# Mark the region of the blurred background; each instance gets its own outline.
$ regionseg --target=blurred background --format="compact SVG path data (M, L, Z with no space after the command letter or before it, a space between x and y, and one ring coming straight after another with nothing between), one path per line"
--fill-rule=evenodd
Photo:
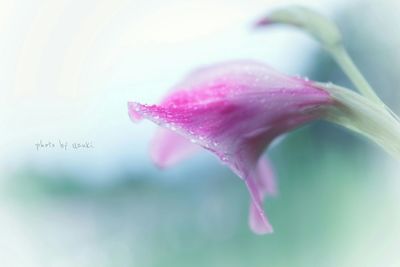
M266 267L309 266L400 266L400 189L399 164L370 142L339 127L320 122L298 129L268 151L279 179L279 196L266 201L266 210L276 231L271 235L257 237L247 227L249 196L241 181L211 155L204 152L168 170L160 171L150 162L148 144L156 127L149 122L132 124L127 115L127 100L154 104L187 73L199 66L232 59L254 59L262 61L285 73L303 75L315 80L353 87L328 55L310 38L296 29L280 26L261 31L252 30L252 23L272 9L290 4L302 4L316 9L335 20L344 34L344 42L351 56L384 101L396 111L400 113L400 16L400 3L395 0L334 1L226 0L170 0L90 0L86 1L66 0L0 0L0 266L73 266L77 267L130 266L261 266ZM73 143L88 144L86 148L73 149ZM60 142L68 145L66 150L58 148Z

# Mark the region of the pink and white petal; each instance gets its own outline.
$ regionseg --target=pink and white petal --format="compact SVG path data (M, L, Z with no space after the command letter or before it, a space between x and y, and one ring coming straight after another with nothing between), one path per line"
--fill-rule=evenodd
M157 166L161 168L165 168L175 164L184 159L190 156L200 149L195 145L185 138L174 132L168 129L160 128L157 131L157 132L152 141L150 151L151 157L154 162Z
M263 193L270 196L276 196L277 192L277 183L275 174L272 166L269 159L265 157L260 157L260 158L257 165L258 178L259 178L258 182Z
M176 88L195 88L201 84L203 85L217 79L218 80L226 81L232 79L238 83L245 84L249 87L258 87L257 83L262 84L265 80L270 88L276 88L288 87L295 88L302 87L304 80L289 76L282 73L267 65L257 61L251 60L235 60L221 63L212 64L198 69L189 74Z
M232 162L228 164L233 171L240 177L242 178L246 185L250 195L251 203L249 213L249 226L252 231L258 234L264 234L271 233L273 230L265 213L263 207L263 200L267 191L267 186L271 185L272 173L264 158L260 156L264 147L270 142L269 138L261 139L258 135L264 135L268 136L268 131L266 128L265 131L254 132L249 139L242 140L244 141L240 146L240 148L235 155ZM264 174L264 177L259 176Z
M176 85L167 95L161 103L163 105L175 102L176 98L174 95L180 91L202 91L206 88L217 86L222 84L228 87L241 88L246 88L246 91L263 91L267 88L269 90L286 88L299 89L310 86L309 82L302 80L304 79L289 76L281 73L274 69L260 62L249 60L237 60L223 63L214 64L200 68L188 74L183 81Z
M262 204L266 195L270 195L271 196L276 195L277 190L276 189L276 185L275 176L271 165L268 159L261 156L257 163L256 176L256 181L258 193L260 199L261 207L263 206ZM268 233L268 230L273 230L265 227L265 219L260 216L259 211L253 200L250 205L249 212L249 225L253 232L260 233L264 233L264 232Z
M265 234L272 233L273 229L268 220L265 216L265 214L260 215L257 206L252 202L251 201L249 212L249 226L252 231L257 234ZM264 222L267 221L267 223Z
M271 232L272 228L263 210L262 201L266 194L276 194L276 186L272 169L264 159L259 160L262 152L273 139L282 134L320 117L321 113L326 106L333 104L333 100L328 93L316 87L310 82L284 75L263 64L249 61L235 61L211 66L200 70L192 74L165 98L160 105L144 105L137 103L129 103L129 114L133 120L145 118L180 135L214 153L238 175L245 182L253 202L250 208L250 226L253 231L261 234ZM172 164L182 158L189 153L188 147L178 139L177 143L164 141L156 142L154 152L156 161L165 166ZM172 150L178 150L177 156L172 156Z
M263 205L260 196L260 189L257 185L253 176L248 176L245 180L246 185L250 194L252 202L251 201L250 210L249 223L250 229L254 232L258 234L263 234L272 233L273 229L263 209Z
M139 112L138 112L136 103L132 102L128 102L128 113L130 118L133 122L137 122L144 118L142 116Z

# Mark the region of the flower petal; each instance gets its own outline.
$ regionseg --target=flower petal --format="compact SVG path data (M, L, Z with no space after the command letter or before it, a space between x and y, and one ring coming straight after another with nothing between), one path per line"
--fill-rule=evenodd
M260 200L259 199L261 208L264 199L266 195L271 195L271 196L276 194L276 187L275 176L273 172L272 167L267 159L260 157L257 165L256 184L257 189ZM253 232L261 234L268 233L272 231L271 225L264 223L267 219L263 217L260 214L256 204L252 201L250 205L249 212L249 225Z
M194 153L199 150L199 146L195 145L189 141L185 138L174 132L168 129L159 128L153 140L151 145L151 149L150 153L153 160L156 165L161 168L165 168L175 164L180 161L188 157Z
M137 122L141 120L142 118L141 114L139 113L137 109L137 105L136 104L132 102L128 102L128 113L130 118L133 122Z
M270 196L276 196L277 192L276 178L274 172L273 168L270 162L267 158L261 157L260 158L257 165L258 176L259 180L257 181L262 192Z
M258 234L265 234L273 232L273 229L271 225L264 212L262 202L260 195L259 187L257 185L255 181L255 177L250 176L245 179L246 185L250 194L252 202L250 208L250 219L249 224L252 231Z
M267 137L271 135L271 128L265 128L264 131L255 132L250 135L243 137L240 147L234 157L232 157L228 164L235 173L244 180L250 194L251 200L249 219L249 224L252 231L258 234L262 234L271 233L273 230L263 210L263 200L268 191L273 192L274 187L268 188L274 184L271 179L274 179L272 171L265 159L261 156L263 149L270 141Z
M159 105L145 105L137 103L130 103L130 110L131 116L145 118L180 135L212 152L245 182L253 202L250 208L250 225L253 231L261 234L271 232L272 228L262 208L262 201L266 194L275 194L276 187L271 169L264 160L259 158L266 147L278 136L321 117L326 108L333 104L331 96L324 90L315 86L312 82L284 75L263 64L247 61L241 61L215 65L208 68L204 68L192 74L172 91ZM176 148L166 147L162 149L168 156L174 149L181 151L179 141ZM182 156L178 154L176 159L156 159L163 164L177 161ZM182 145L182 155L186 154L186 145Z

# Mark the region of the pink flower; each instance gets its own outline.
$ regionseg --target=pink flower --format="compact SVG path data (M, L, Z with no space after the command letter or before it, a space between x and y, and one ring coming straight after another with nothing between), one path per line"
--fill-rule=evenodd
M134 102L128 103L130 117L134 120L146 118L163 127L158 133L152 145L152 158L159 167L168 167L195 152L197 148L202 147L212 152L225 164L244 181L249 191L251 199L249 222L251 228L254 232L262 234L272 232L272 228L264 212L262 203L266 195L273 195L276 191L273 171L269 163L262 155L266 147L278 136L312 121L322 117L326 108L332 105L333 101L329 93L315 86L309 81L299 78L287 76L263 64L251 61L236 61L211 66L198 70L191 74L171 92L166 97L159 105L145 105Z

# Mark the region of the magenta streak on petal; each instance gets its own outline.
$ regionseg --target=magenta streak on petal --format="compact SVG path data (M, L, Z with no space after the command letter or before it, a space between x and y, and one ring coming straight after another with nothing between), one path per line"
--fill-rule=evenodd
M188 157L194 153L199 150L199 146L195 145L185 138L169 129L160 128L153 139L150 152L153 160L157 166L161 168L165 168L175 164L180 161Z

